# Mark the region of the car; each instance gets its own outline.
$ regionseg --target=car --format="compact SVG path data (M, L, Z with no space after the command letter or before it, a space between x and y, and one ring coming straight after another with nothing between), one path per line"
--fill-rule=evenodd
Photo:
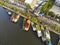
M36 31L36 25L32 22L31 21L31 25L33 29L33 31Z
M30 26L30 20L27 20L25 26L25 30L28 31Z
M7 12L10 17L12 14L12 13L13 12L9 11Z
M8 0L12 3L14 3L14 0Z
M21 4L17 3L18 6Z
M55 21L60 22L60 19L58 18L55 19L57 20Z
M14 5L18 4L15 2L14 2L10 2Z
M37 16L43 16L45 14L41 12L35 12L34 14Z
M51 16L47 16L48 20L49 19L53 18Z
M19 19L20 15L15 14L10 17L10 21L16 23Z
M35 15L38 16L40 16L38 14L40 13L38 12L34 12Z
M37 15L42 16L44 15L44 13L40 13Z

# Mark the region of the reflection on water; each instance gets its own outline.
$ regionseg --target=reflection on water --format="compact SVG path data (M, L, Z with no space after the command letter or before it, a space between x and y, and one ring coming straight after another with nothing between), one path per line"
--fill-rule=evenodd
M6 10L1 7L0 8L0 45L2 44L3 45L46 45L40 40L42 39L38 39L35 34L37 33L34 34L32 31L32 28L30 26L30 30L27 32L26 32L22 30L21 31L23 21L23 17L20 17L20 18L17 24L15 24L9 21L9 16L6 11ZM51 32L52 38L54 34ZM55 39L58 37L54 38ZM54 39L54 41L55 41L55 40ZM55 44L54 43L54 45L55 45Z

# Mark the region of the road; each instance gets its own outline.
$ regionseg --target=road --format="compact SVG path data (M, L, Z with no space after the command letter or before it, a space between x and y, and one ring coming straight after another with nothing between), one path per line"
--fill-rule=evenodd
M59 28L60 26L60 24L55 21L49 19L43 16L44 17L38 17L38 19L39 19L52 27L56 24Z
M20 18L17 24L13 23L9 21L9 16L6 11L6 10L1 7L0 8L0 45L45 45L41 40L40 38L37 38L36 32L34 32L32 31L32 27L29 28L31 29L27 32L21 29L22 27L21 28L22 24L22 21L23 23L22 18L23 17ZM54 43L55 41L57 43L55 38L53 38L56 36L56 33L55 35L52 31L51 33L52 39L55 39L54 40L53 45L57 45ZM59 36L56 37L57 39L58 37ZM54 36L54 37L53 37L53 36Z

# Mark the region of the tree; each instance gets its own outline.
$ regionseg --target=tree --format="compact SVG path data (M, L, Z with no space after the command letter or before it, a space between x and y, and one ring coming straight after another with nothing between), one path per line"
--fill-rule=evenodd
M51 9L54 4L55 3L50 0L48 0L45 4L41 9L41 12L42 10L45 14L45 11L49 11L49 9Z
M41 30L41 27L38 25L36 25L36 29L39 30Z
M54 12L50 11L49 14L50 16L54 18L55 16Z
M57 15L55 13L54 15L54 19L55 19Z
M57 31L60 29L58 27L55 23L54 29Z
M29 9L31 9L31 6L28 4L26 4L26 7Z

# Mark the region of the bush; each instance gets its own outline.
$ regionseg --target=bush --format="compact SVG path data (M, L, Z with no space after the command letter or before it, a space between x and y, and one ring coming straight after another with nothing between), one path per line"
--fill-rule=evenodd
M25 16L30 17L30 14L28 13L26 13Z
M32 21L37 22L38 20L34 17L31 18Z
M0 4L5 6L5 3L4 2L0 2Z
M54 30L58 31L59 29L57 25L55 25L54 28Z
M55 19L57 16L54 12L50 11L48 15L49 15Z
M55 14L51 11L50 10L49 15L53 15Z
M26 4L26 7L29 9L31 9L31 6L28 4Z
M46 3L42 8L41 10L44 12L47 10L48 12L50 8L51 9L54 4L51 0L47 0L49 1L47 2Z
M36 25L36 30L41 30L41 27L38 25Z
M23 26L25 26L26 22L26 19L24 18Z

